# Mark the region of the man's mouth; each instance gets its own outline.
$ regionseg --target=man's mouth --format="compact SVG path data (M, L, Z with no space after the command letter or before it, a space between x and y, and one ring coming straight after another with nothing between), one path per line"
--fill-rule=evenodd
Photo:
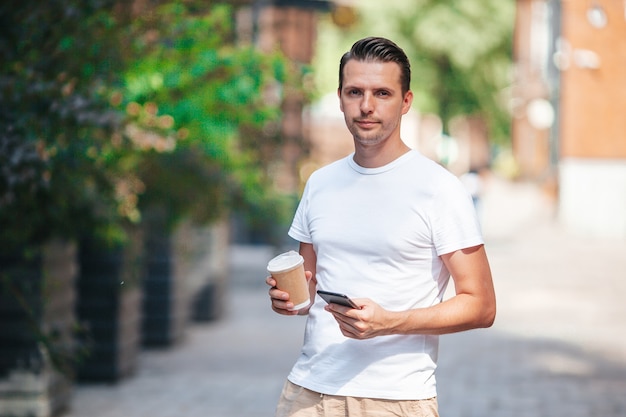
M367 128L367 127L371 127L377 124L378 122L374 120L358 119L355 121L359 126Z

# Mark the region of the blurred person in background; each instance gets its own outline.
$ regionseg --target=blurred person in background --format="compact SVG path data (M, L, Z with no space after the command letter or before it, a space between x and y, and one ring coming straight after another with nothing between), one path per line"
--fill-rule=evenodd
M472 168L467 172L461 175L460 178L461 182L464 184L471 196L476 212L480 220L481 212L481 199L483 191L483 180L480 173L478 169Z
M439 335L491 326L495 317L495 297L490 268L472 199L460 180L439 165L406 146L400 136L401 118L411 107L413 95L410 89L410 64L403 50L390 40L375 37L358 40L340 60L338 96L346 124L354 139L354 153L313 173L307 183L289 232L290 236L300 242L299 250L305 261L312 304L296 312L287 293L276 288L275 280L267 276L272 309L282 315L308 314L302 351L287 379L275 412L278 417L339 416L438 416L435 375ZM317 289L348 294L359 308L326 303L315 295ZM451 275L454 282L455 296L442 300Z

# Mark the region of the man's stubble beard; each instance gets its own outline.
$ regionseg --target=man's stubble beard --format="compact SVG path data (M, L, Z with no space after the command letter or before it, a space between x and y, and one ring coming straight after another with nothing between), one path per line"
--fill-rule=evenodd
M397 126L389 126L382 124L378 120L379 126L375 131L362 131L354 120L348 124L348 128L352 135L355 142L364 146L372 146L380 144L387 140Z

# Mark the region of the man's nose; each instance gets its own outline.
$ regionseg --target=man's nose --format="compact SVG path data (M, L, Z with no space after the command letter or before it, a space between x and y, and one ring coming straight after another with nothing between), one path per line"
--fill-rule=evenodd
M373 98L371 94L367 93L365 93L361 101L361 109L362 113L366 113L367 114L372 112L373 108Z

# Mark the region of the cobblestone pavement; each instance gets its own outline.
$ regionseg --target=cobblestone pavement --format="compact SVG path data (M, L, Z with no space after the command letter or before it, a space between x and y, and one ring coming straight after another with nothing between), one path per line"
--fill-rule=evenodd
M441 417L626 417L626 304L621 299L626 292L626 242L579 238L565 234L552 219L553 205L533 186L492 181L488 185L481 212L498 298L498 317L493 328L442 336L438 377ZM64 417L271 417L284 379L297 355L302 338L304 318L278 316L270 311L263 282L265 261L274 253L266 247L234 247L231 255L233 262L227 315L217 322L191 325L183 343L171 349L143 351L137 374L115 385L80 385L76 387L72 408Z

